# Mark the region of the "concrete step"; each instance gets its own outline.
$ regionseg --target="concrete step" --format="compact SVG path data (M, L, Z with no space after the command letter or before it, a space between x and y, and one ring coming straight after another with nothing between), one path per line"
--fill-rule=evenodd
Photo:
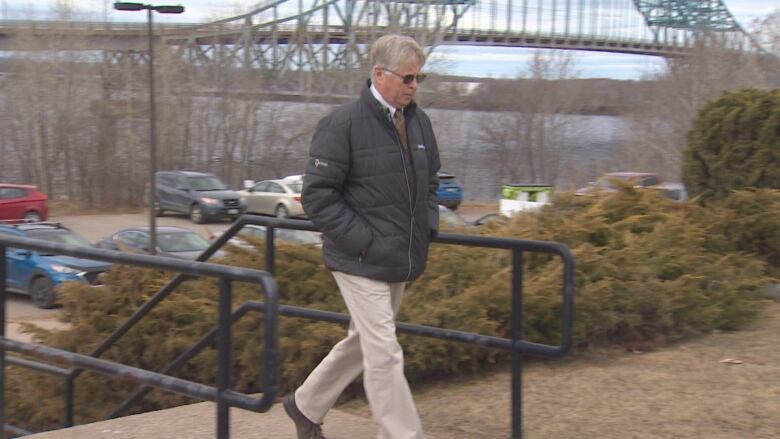
M205 402L130 416L31 435L25 438L46 439L212 439L216 437L216 403ZM276 404L266 413L257 413L235 408L230 409L230 439L254 439L266 438L281 439L296 439L294 426L291 420L287 417L281 404ZM377 431L372 419L365 418L332 409L326 417L323 428L324 432L329 439L368 439L377 437Z

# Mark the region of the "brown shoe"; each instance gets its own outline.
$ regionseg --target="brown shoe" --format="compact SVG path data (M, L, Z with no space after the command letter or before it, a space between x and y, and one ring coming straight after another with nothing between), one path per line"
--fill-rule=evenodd
M310 420L299 410L295 401L294 392L283 399L283 406L287 414L293 421L295 425L298 439L326 439L322 432L321 424L314 423Z

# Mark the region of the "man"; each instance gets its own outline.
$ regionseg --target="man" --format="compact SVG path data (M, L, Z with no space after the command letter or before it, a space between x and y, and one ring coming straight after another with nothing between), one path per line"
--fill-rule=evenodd
M346 386L363 373L365 390L381 439L423 438L422 428L404 372L403 354L395 333L395 320L406 283L418 277L425 269L429 243L438 231L438 211L436 193L440 163L437 144L429 118L413 101L418 85L426 77L421 72L426 55L412 38L398 35L386 35L375 41L371 48L372 73L358 100L343 106L320 121L311 143L302 196L304 211L324 235L323 251L326 267L331 270L351 316L351 321L347 337L335 345L302 385L284 400L285 410L295 423L299 438L322 438L321 422Z

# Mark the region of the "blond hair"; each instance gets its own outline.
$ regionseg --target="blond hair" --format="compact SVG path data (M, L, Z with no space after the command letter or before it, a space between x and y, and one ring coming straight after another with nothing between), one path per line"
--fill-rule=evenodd
M426 60L426 56L419 44L412 38L407 36L395 34L388 34L379 38L371 45L370 52L370 58L373 68L370 76L374 77L374 68L379 67L390 69L392 70L397 68L402 64L414 60L423 65Z

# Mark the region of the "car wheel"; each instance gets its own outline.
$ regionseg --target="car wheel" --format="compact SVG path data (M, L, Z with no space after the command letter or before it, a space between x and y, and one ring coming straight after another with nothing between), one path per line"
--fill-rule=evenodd
M190 218L194 223L201 224L205 223L205 215L202 208L199 204L193 204L190 209L190 215L189 213Z
M41 217L39 213L35 211L30 211L26 213L25 214L23 220L25 222L40 222L42 218Z
M42 276L34 279L30 286L29 293L34 304L38 307L44 309L48 309L53 308L56 298L52 282L48 277Z
M278 218L287 218L289 217L289 213L286 207L285 206L280 204L276 207L275 212L275 216Z

